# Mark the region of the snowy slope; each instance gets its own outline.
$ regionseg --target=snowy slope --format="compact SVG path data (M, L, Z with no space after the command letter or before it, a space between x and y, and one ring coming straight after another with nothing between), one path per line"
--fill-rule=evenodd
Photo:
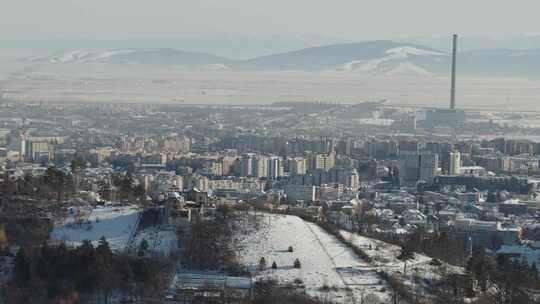
M90 63L107 64L140 64L163 65L171 65L191 67L203 67L209 69L224 69L228 68L229 60L225 58L204 53L190 52L172 49L114 49L116 50L98 51L93 52L85 51L66 51L58 52L49 56L23 59L24 62L59 64L86 64Z
M123 54L128 54L136 52L134 51L136 50L132 50L126 49L128 50L115 50L98 53L95 53L91 54L82 60L84 62L104 62L116 56L119 56Z
M104 235L113 250L123 250L126 245L131 232L135 227L140 210L135 206L114 207L110 206L103 207L99 206L91 210L81 212L86 222L81 225L74 224L75 219L73 215L69 217L62 225L55 227L51 233L51 240L63 241L74 246L81 244L83 240L90 240L95 246L103 235Z
M93 64L107 65L111 64L134 65L142 64L148 65L186 67L207 70L230 70L285 71L337 71L386 76L401 75L427 76L432 75L449 75L451 65L450 40L447 48L436 50L425 46L403 42L377 40L355 43L346 43L306 48L288 52L273 54L245 60L234 60L206 53L185 51L177 49L161 48L152 48L118 49L98 51L73 50L58 52L49 56L21 59L25 63L72 64ZM460 74L472 76L537 77L540 69L540 49L480 49L476 50L460 51L458 55L458 70Z
M77 51L58 52L50 56L38 58L28 58L26 61L57 64L75 64L88 63L111 64L138 64L175 65L200 68L206 70L250 69L259 70L319 70L344 71L386 75L406 74L427 75L431 74L427 69L413 59L419 57L427 58L436 57L446 57L444 53L421 46L385 41L370 41L358 43L333 45L306 49L245 60L231 60L209 54L170 49L120 49L97 52Z
M339 71L361 73L375 75L384 75L388 76L397 75L406 75L429 76L434 74L424 68L409 61L403 59L402 55L391 55L385 57L366 61L362 60L356 60L345 64L337 70Z
M376 294L382 300L388 300L388 295L381 291L384 286L375 272L370 269L368 265L338 240L314 224L305 222L298 217L279 215L265 215L263 227L258 231L245 237L242 242L245 248L242 255L243 262L249 266L251 270L256 272L256 278L273 277L284 283L293 283L295 279L301 279L306 288L306 292L311 295L341 303L352 303L368 293ZM265 258L268 268L263 271L257 271L257 266L261 257ZM301 261L302 269L293 269L293 262L297 258ZM276 271L269 266L275 261L278 267ZM320 289L324 286L331 287L331 291L324 291ZM293 247L294 253L286 252L289 246Z
M402 56L414 55L421 56L445 56L446 54L436 51L428 49L408 46L400 46L398 47L390 48L385 51L386 54L398 54Z
M50 57L50 62L55 63L62 63L75 61L80 60L88 56L89 56L89 52L83 51L72 51L66 53L60 54L51 58Z
M401 62L395 66L385 72L384 74L388 76L399 75L408 75L429 76L434 74L423 68L410 62Z
M175 231L171 228L169 229L165 229L161 227L153 227L141 231L137 233L134 240L135 248L139 246L143 239L147 241L150 247L149 249L151 253L158 253L167 256L173 253L179 251L177 246L178 242Z
M401 276L404 281L409 281L412 274L428 279L437 278L438 275L437 266L432 266L429 264L432 259L424 254L415 253L415 258L407 262L407 277L403 277L404 262L396 258L400 255L401 247L374 239L366 237L343 230L339 232L344 238L362 250L372 259L371 266L377 270L382 270L394 275ZM462 273L463 269L443 263L447 270L457 273Z
M427 76L434 74L418 64L414 63L414 57L425 57L429 58L433 56L444 56L446 54L432 50L408 46L400 46L387 49L384 51L382 56L374 58L361 60L353 60L342 65L338 70L348 72L355 72L389 76L398 75L408 75Z

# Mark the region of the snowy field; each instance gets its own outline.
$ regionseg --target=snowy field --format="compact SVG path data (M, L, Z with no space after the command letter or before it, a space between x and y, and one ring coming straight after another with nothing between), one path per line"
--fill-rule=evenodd
M266 214L261 222L263 223L260 229L246 236L242 242L244 247L242 257L244 263L249 265L250 269L256 273L256 278L274 278L283 283L293 283L299 279L305 287L308 294L340 303L360 303L362 298L371 293L377 295L383 304L389 301L389 297L385 291L385 284L365 261L356 256L352 250L314 224L306 222L295 216L275 215ZM263 271L258 271L257 267L262 256L267 261L267 269ZM292 266L296 257L300 260L302 268L296 269ZM277 266L276 270L269 268L275 260ZM287 250L290 245L295 250L291 254Z
M29 66L25 65L9 67L4 73L0 72L0 79L10 79L0 85L9 99L24 101L83 102L177 103L196 104L260 104L281 101L316 101L354 103L372 100L388 99L390 104L402 104L424 106L447 106L450 81L448 77L425 76L372 76L362 73L337 71L317 72L287 71L207 71L183 69L175 67L161 67L141 65L64 64ZM514 78L502 78L468 77L459 77L458 104L460 108L484 109L506 111L539 111L540 81Z
M404 263L396 258L400 255L401 247L370 238L364 237L357 234L354 234L341 229L340 233L345 239L351 241L351 243L365 251L372 259L372 265L391 272L396 271L403 271ZM432 259L422 254L415 253L415 259L407 262L407 267L419 267L428 264Z
M138 207L129 205L127 206L99 206L89 210L83 210L77 211L74 209L72 213L63 224L55 227L51 234L51 240L64 241L68 244L76 246L80 244L85 240L90 240L95 246L103 235L113 250L123 250L127 244L130 235L135 228L140 211ZM81 223L77 224L76 217L82 219Z
M431 279L438 278L441 271L441 267L430 265L431 258L423 254L415 253L415 259L407 261L406 277L403 275L404 263L396 257L400 256L401 247L381 241L366 237L343 230L339 232L345 239L349 241L355 246L361 249L372 259L371 263L372 269L377 271L382 270L402 278L403 282L411 283L413 276L426 279ZM464 271L459 267L452 266L445 263L441 262L445 271L457 273L461 273Z

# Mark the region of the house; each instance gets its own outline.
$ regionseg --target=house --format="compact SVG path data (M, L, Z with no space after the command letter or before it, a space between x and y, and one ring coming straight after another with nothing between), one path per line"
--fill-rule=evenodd
M253 293L253 280L249 277L233 277L222 274L206 273L180 273L175 275L169 290L169 294L166 298L169 303L176 303L180 304L189 303L242 303L252 299Z
M414 209L410 209L403 211L401 215L403 219L406 224L415 225L424 225L426 222L426 215L424 215L421 211Z
M482 221L470 218L455 218L452 233L464 239L470 239L474 247L492 247L502 245L514 245L519 243L521 232L521 228L510 224L505 224L495 221Z
M191 190L184 192L184 196L186 200L187 201L191 201L196 203L200 205L205 205L207 204L209 199L208 197L208 193L206 192L201 191L196 188L191 189Z

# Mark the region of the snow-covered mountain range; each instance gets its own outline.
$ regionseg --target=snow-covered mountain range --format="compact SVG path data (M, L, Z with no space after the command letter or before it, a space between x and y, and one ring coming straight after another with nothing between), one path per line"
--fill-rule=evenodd
M27 61L43 63L61 63L65 64L70 63L72 64L85 63L122 64L143 64L166 65L176 65L190 67L198 67L211 66L215 65L221 67L226 66L230 60L209 54L196 52L190 52L173 49L116 49L112 50L92 52L78 50L74 51L60 51L48 56L30 58L24 59Z
M190 52L174 49L119 49L96 52L82 51L62 51L48 56L23 59L28 62L55 64L83 64L88 63L111 64L144 64L178 66L211 70L233 69L238 70L271 70L332 71L348 73L359 73L373 75L449 75L451 57L449 52L434 49L419 45L381 40L307 48L295 51L276 54L245 60L234 60L206 53ZM458 71L461 75L536 77L540 76L540 50L516 50L495 49L459 52L458 58Z

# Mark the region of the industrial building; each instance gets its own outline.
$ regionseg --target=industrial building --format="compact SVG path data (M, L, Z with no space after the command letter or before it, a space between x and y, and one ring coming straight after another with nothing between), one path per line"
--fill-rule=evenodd
M456 77L457 43L458 36L454 34L453 39L452 61L451 84L451 88L450 109L437 109L427 110L424 125L427 130L433 131L439 127L444 127L452 129L453 131L464 124L466 120L466 116L463 110L456 109Z

